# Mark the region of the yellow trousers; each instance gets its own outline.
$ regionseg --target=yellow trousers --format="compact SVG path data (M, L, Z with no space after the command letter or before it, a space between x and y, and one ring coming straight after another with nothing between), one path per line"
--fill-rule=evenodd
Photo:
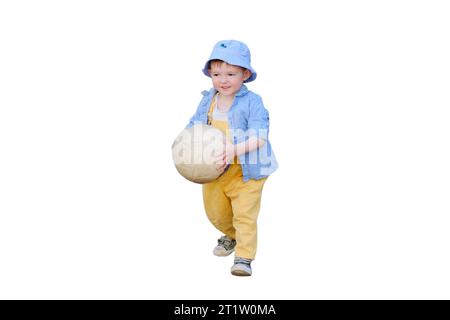
M229 237L236 240L236 246L235 250L236 256L249 259L254 259L256 254L257 244L257 219L260 209L261 195L264 184L267 178L259 180L250 180L243 183L241 165L239 164L231 164L225 173L216 180L207 184L203 184L203 197L205 210L210 221L216 228Z

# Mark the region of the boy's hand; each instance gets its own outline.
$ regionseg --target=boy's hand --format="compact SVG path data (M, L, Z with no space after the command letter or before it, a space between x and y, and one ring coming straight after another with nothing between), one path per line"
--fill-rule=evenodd
M225 170L228 164L232 163L234 158L236 155L236 150L235 145L230 143L226 141L224 152L216 158L216 168L221 174Z

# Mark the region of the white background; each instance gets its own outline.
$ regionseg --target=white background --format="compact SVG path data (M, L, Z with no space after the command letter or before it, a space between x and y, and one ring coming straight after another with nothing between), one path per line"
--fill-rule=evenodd
M450 299L450 231L450 125L450 9L447 1L5 1L0 4L0 299L435 299ZM220 234L210 225L203 211L201 187L184 180L173 167L170 145L197 108L201 92L212 84L200 71L214 44L220 39L237 39L248 43L259 78L248 87L262 96L271 117L271 141L281 167L266 182L259 222L259 245L252 278L231 277L232 256L218 259L211 252Z

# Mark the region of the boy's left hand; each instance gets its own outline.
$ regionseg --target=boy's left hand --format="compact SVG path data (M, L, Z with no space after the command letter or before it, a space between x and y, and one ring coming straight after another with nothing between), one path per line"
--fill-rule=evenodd
M226 141L224 152L216 158L216 169L221 173L224 171L228 164L232 163L235 156L236 156L236 152L235 145L230 143Z

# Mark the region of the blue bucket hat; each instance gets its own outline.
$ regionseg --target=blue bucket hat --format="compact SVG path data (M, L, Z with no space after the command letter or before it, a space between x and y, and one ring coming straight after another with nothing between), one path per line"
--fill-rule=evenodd
M224 40L218 42L214 47L212 52L202 71L206 76L210 77L208 72L209 64L211 60L221 60L229 64L239 66L247 69L251 72L251 76L245 82L250 82L256 79L257 75L256 71L252 68L250 64L251 60L251 56L250 51L246 44L242 42L234 40Z

